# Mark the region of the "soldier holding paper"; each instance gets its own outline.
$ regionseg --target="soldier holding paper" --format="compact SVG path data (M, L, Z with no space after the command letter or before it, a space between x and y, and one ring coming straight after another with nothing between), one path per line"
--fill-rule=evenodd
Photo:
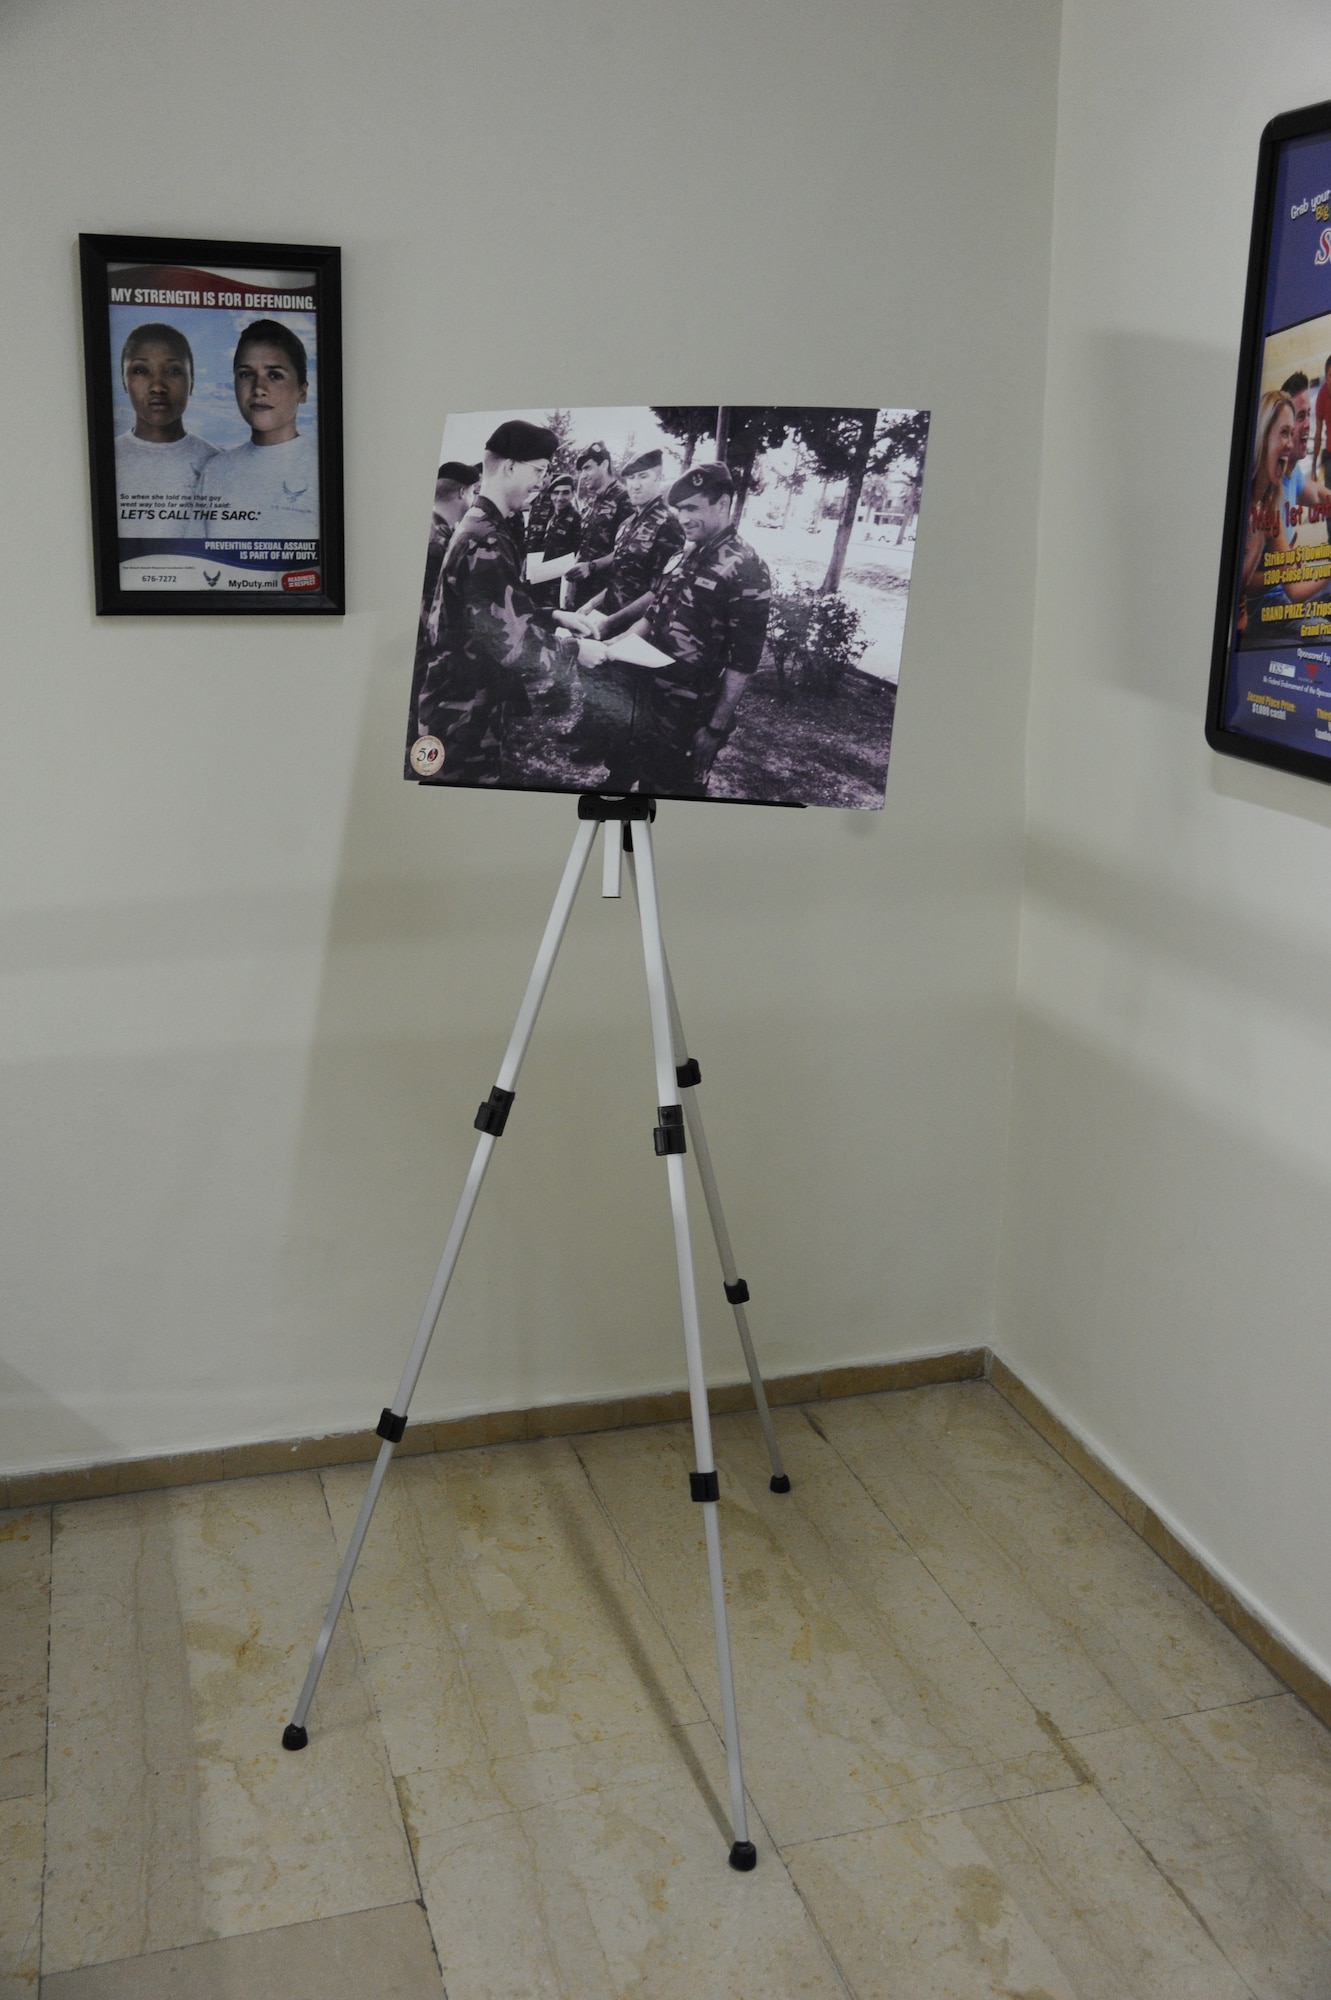
M612 555L619 526L632 511L632 503L623 482L615 477L610 453L605 443L598 441L588 446L578 457L575 468L581 473L584 502L578 565L567 575L575 606L582 605L598 594L603 584L599 573Z
M437 644L425 660L408 762L413 774L466 785L496 785L501 781L504 735L508 719L530 712L529 687L557 679L569 669L589 628L582 617L537 605L523 579L526 554L521 511L540 489L558 442L552 432L519 418L502 422L487 440L478 497L455 528L443 561Z
M767 566L731 525L734 481L726 465L714 462L692 467L671 488L667 499L676 510L687 548L668 565L655 590L654 602L633 631L667 658L658 668L632 667L632 705L624 734L611 759L604 789L701 793L718 751L727 738L747 680L761 661L770 610L771 582ZM583 660L600 658L599 649L583 646Z

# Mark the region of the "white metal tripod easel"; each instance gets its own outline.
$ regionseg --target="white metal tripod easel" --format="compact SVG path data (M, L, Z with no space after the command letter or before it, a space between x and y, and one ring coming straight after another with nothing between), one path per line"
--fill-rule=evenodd
M744 1311L750 1292L737 1272L694 1091L702 1078L697 1062L688 1056L662 938L650 826L656 802L646 797L608 798L584 794L578 801L579 824L496 1084L475 1118L481 1136L393 1403L383 1411L376 1430L382 1441L291 1722L283 1730L283 1747L294 1752L307 1746L306 1719L387 1470L406 1427L408 1410L495 1144L504 1131L520 1070L600 824L606 825L602 894L619 896L621 855L627 850L640 918L655 1060L659 1121L654 1133L655 1151L666 1159L681 1303L696 1469L689 1474L690 1498L702 1506L734 1836L729 1865L744 1872L756 1865L756 1850L748 1834L718 1520L719 1483L713 1455L688 1214L683 1154L692 1146L772 1468L771 1490L790 1491ZM622 826L622 842L610 829Z

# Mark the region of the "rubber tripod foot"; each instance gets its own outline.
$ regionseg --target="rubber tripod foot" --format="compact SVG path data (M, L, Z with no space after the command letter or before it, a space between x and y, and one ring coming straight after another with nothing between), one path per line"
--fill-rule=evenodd
M299 1751L308 1745L308 1734L304 1727L293 1722L285 1727L282 1738L282 1747L289 1751Z
M755 1843L747 1841L736 1841L732 1846L728 1857L730 1866L740 1872L749 1872L755 1869L757 1858Z
M770 1480L770 1491L777 1493L788 1493L791 1489L791 1481L789 1475L783 1474L773 1475Z

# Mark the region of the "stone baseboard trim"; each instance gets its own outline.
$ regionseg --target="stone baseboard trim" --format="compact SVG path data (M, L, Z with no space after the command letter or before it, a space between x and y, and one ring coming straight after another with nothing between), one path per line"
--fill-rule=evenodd
M373 1430L366 1430L313 1437L271 1440L198 1451L0 1476L0 1509L40 1505L374 1460L382 1442ZM683 1420L690 1414L687 1390L594 1401L582 1401L418 1423L410 1420L397 1454L419 1454ZM988 1350L977 1348L920 1358L847 1366L770 1378L765 1382L770 1407L776 1407L984 1376ZM754 1407L750 1386L745 1382L710 1389L709 1404L713 1415Z
M1130 1486L1100 1461L1002 1359L983 1347L918 1358L839 1367L769 1378L765 1387L772 1408L983 1377L1292 1692L1331 1727L1331 1686L1264 1624L1161 1520ZM369 1430L264 1442L0 1477L0 1511L375 1459L380 1442L376 1432ZM398 1454L422 1454L675 1421L689 1416L687 1392L680 1390L598 1401L584 1401L409 1424ZM713 1416L754 1407L747 1382L710 1389L709 1403Z
M1254 1654L1327 1725L1331 1727L1331 1686L1262 1622L1170 1529L1125 1481L1103 1464L998 1356L989 1353L985 1373L992 1386L1199 1597Z

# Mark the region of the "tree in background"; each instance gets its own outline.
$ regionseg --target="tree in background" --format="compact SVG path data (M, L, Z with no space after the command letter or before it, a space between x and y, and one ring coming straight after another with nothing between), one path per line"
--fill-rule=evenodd
M653 406L653 414L666 434L679 440L683 444L682 469L687 470L692 463L700 439L715 437L718 412L716 406Z
M555 434L559 444L550 465L550 477L575 471L576 442L573 436L572 413L570 409L557 409L545 413L545 426Z
M866 475L885 472L898 460L918 473L927 441L928 413L920 411L834 410L814 408L791 412L792 427L825 480L847 480L829 566L820 589L824 595L838 592Z
M762 488L757 464L764 453L785 443L790 431L790 411L777 406L653 406L653 413L664 431L685 443L684 468L689 466L701 440L710 437L715 455L727 464L735 481L735 497L731 524L738 525L750 494Z

